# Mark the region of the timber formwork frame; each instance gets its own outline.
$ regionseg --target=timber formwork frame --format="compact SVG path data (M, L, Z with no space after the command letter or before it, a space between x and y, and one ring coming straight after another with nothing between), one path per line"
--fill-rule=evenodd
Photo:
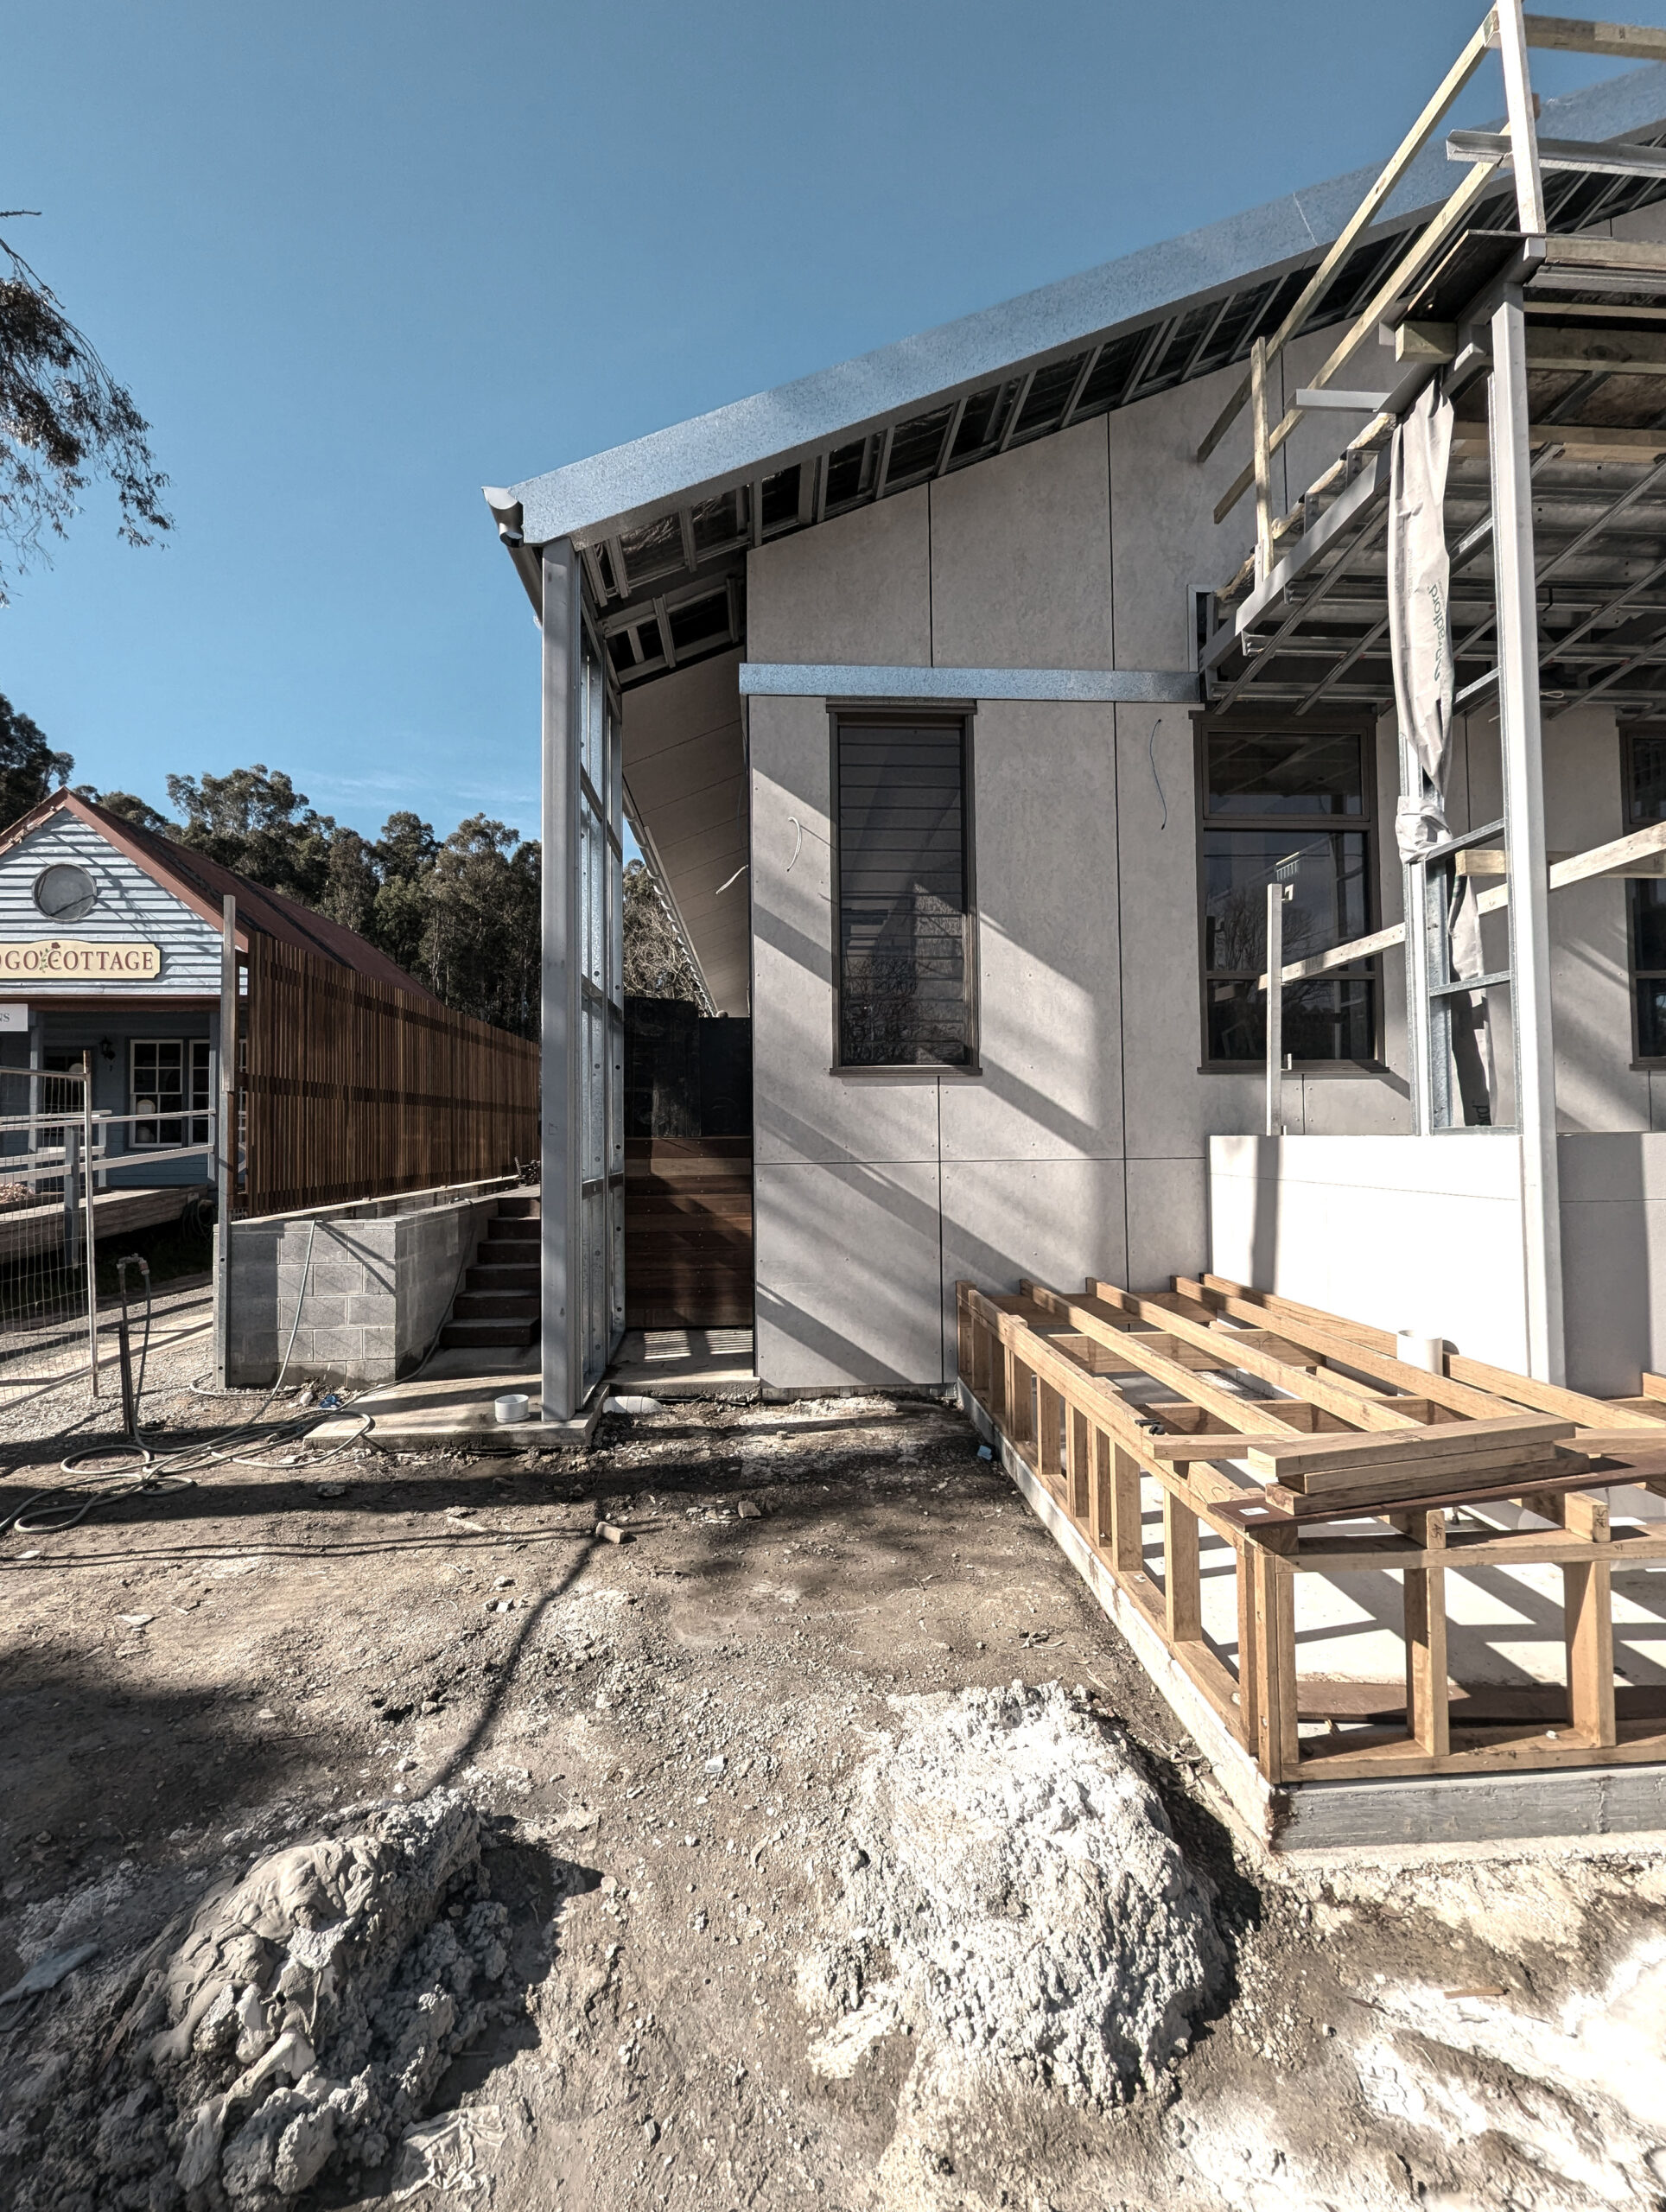
M1030 1496L1082 1552L1144 1657L1158 1650L1215 1720L1217 1745L1271 1789L1302 1783L1479 1776L1666 1762L1666 1718L1633 1717L1617 1709L1611 1585L1614 1567L1666 1561L1666 1531L1612 1527L1606 1488L1627 1484L1666 1494L1666 1380L1650 1376L1640 1399L1602 1401L1454 1356L1438 1376L1400 1362L1388 1333L1211 1275L1140 1296L1097 1280L1073 1296L1027 1281L1017 1296L990 1296L965 1281L957 1285L960 1392ZM1446 1576L1481 1567L1560 1567L1567 1660L1566 1710L1550 1719L1454 1721L1447 1671ZM1404 1718L1309 1720L1297 1662L1296 1579L1386 1571L1402 1578ZM1236 1588L1236 1659L1205 1632L1201 1541L1205 1531L1227 1548ZM1485 1526L1489 1507L1517 1507L1542 1527ZM1154 1561L1146 1535L1153 1488L1161 1528ZM1219 1777L1241 1807L1246 1796L1230 1771Z

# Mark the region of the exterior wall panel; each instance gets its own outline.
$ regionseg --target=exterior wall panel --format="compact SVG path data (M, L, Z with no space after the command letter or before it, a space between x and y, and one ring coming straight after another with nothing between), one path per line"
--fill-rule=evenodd
M1188 708L982 704L973 722L982 1067L978 1076L830 1077L832 911L828 849L829 740L823 702L756 698L750 704L760 1370L768 1382L898 1380L932 1382L952 1373L952 1327L939 1363L923 1313L918 1227L829 1257L825 1278L803 1266L785 1202L766 1203L764 1169L798 1162L868 1173L935 1209L941 1297L961 1271L1002 1289L1031 1269L1069 1281L1096 1269L1148 1287L1206 1257L1211 1141L1261 1127L1262 1072L1202 1072L1195 740ZM1232 381L1225 375L1183 387L750 556L747 658L804 663L1172 668L1187 664L1192 588L1222 582L1250 543L1250 503L1217 529L1211 506L1243 459L1234 436L1202 467L1191 457ZM1609 881L1558 894L1551 906L1562 1128L1637 1131L1666 1120L1666 1080L1631 1069L1624 887ZM1408 1129L1402 956L1380 957L1380 1069L1293 1073L1282 1097L1291 1137L1388 1139ZM1549 842L1570 851L1621 834L1620 762L1613 718L1596 710L1547 728ZM1496 720L1459 718L1448 803L1455 830L1501 813ZM1377 927L1400 919L1400 871L1392 836L1397 748L1391 715L1377 726ZM1335 426L1315 422L1289 442L1275 493L1288 503L1336 452ZM867 1281L884 1328L853 1322L848 1268ZM1309 374L1330 341L1319 335L1291 350L1289 389ZM865 1235L848 1198L817 1215L830 1236ZM1497 1049L1505 1090L1513 1080L1507 1033Z

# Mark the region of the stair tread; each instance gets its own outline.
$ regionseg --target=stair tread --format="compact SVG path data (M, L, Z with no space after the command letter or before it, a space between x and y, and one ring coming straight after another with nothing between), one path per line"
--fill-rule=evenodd
M534 1343L538 1331L536 1321L461 1321L448 1322L442 1332L442 1345L460 1347L506 1345L519 1347Z

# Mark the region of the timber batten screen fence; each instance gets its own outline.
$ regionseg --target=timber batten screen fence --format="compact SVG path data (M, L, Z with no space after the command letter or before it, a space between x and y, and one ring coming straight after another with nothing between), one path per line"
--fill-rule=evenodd
M239 1025L247 1055L238 1082L245 1116L239 1212L251 1215L286 1212L503 1175L538 1157L538 1047L523 1039L264 936L251 934Z

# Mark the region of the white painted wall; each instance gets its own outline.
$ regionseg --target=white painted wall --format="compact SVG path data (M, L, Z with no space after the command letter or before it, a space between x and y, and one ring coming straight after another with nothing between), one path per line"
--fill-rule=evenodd
M1210 1143L1210 1264L1217 1274L1383 1327L1442 1336L1457 1351L1517 1370L1527 1367L1518 1140L1505 1133L1468 1132L1421 1139L1217 1136ZM1558 1140L1568 1382L1573 1387L1610 1397L1637 1395L1643 1371L1666 1372L1666 1135L1623 1130L1565 1134Z
M1475 1132L1432 1137L1216 1136L1210 1141L1210 1266L1218 1274L1382 1327L1442 1336L1465 1354L1520 1370L1527 1365L1518 1139L1503 1133Z

